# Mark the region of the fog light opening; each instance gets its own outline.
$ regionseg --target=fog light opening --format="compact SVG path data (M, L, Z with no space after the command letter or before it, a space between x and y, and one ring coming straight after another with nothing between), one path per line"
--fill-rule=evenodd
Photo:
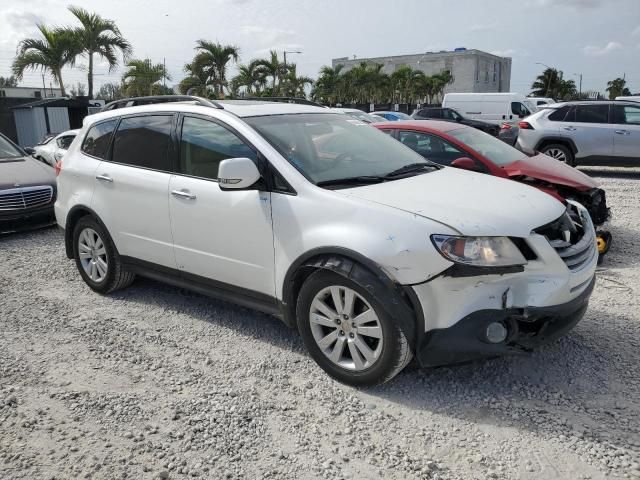
M487 327L485 335L487 340L491 343L497 344L502 342L506 339L508 334L508 330L502 322L491 322Z

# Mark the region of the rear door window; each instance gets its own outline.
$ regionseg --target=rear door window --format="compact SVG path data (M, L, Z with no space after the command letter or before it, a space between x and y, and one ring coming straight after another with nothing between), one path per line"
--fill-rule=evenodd
M614 105L612 108L612 112L613 116L612 123L621 124L640 125L640 107L625 105Z
M608 123L609 104L599 105L594 104L592 105L577 105L575 108L575 122L586 123Z
M81 150L88 155L106 160L113 132L117 125L119 119L113 119L92 126L87 133L82 145Z
M171 165L169 152L171 143L171 130L173 117L169 115L149 115L147 116L127 117L123 118L115 135L112 159L115 162L137 167L163 171L171 171Z

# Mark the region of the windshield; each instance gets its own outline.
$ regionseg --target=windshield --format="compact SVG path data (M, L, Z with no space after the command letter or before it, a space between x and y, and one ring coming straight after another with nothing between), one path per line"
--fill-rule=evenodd
M381 123L386 122L386 119L375 115L371 115L367 113L363 112L347 112L347 114L353 117L363 121L367 123Z
M363 122L342 114L316 114L305 114L277 115L246 118L245 121L254 128L268 141L293 165L311 181L316 183L356 177L381 177L408 165L417 164L433 165L420 155L384 133Z
M412 118L408 115L402 112L393 112L393 115L396 115L399 119L404 120L411 120Z
M462 128L448 131L447 133L481 154L497 165L502 166L509 164L515 161L522 160L528 158L525 154L503 142L495 137L474 128Z
M0 160L5 159L10 159L19 158L23 156L22 152L15 147L7 140L0 135Z

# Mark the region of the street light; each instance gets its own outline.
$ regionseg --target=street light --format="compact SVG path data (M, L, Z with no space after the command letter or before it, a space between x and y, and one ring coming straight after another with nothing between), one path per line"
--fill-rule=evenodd
M292 54L301 54L304 52L300 51L285 51L287 50L283 51L284 55L284 64L286 68L287 62L287 53Z
M582 84L582 80L583 74L581 73L575 73L572 75L580 77L579 78L579 94L581 94Z

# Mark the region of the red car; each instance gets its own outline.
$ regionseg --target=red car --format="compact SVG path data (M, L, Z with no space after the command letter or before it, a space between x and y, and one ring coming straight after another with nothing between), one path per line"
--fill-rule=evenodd
M444 165L462 168L514 180L531 185L550 194L564 203L565 199L571 199L579 202L587 208L595 225L600 225L608 219L609 213L606 203L605 193L591 177L569 166L543 154L530 157L494 137L474 128L449 122L421 120L419 121L402 121L374 124L375 127L390 135L431 161ZM602 244L598 243L601 253L608 249L610 236L606 233Z

